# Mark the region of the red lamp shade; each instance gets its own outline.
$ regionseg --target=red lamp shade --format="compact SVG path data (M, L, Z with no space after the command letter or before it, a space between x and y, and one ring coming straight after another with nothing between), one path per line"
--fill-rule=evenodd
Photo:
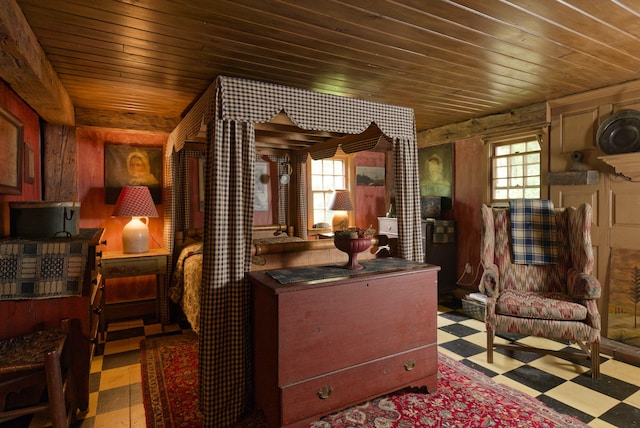
M123 229L122 235L123 243L123 252L128 253L140 253L149 251L149 240L148 217L158 217L158 213L155 206L148 187L144 186L128 186L123 187L116 203L116 206L112 215L122 217L132 217L132 219ZM141 221L144 217L145 222Z

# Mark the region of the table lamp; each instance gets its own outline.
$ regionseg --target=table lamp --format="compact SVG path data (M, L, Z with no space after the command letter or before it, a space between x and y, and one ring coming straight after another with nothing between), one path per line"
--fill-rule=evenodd
M348 215L347 211L353 210L353 206L351 200L349 190L335 190L331 197L328 207L329 210L335 211L333 218L333 231L347 229Z
M127 186L122 188L116 203L115 209L112 215L122 217L132 217L131 221L123 228L122 233L123 253L141 253L149 251L149 232L148 227L149 217L159 217L148 187L144 186ZM145 221L141 221L144 217Z

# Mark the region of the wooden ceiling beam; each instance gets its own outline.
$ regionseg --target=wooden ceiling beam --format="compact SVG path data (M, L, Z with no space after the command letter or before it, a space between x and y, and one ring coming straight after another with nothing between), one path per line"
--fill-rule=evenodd
M3 0L0 9L0 36L2 51L0 58L0 77L28 104L46 121L51 124L75 126L74 106L67 92L46 56L22 12L15 0Z
M169 133L174 130L180 121L180 117L164 117L123 111L88 109L89 108L76 107L76 125L135 130L140 131L163 132Z

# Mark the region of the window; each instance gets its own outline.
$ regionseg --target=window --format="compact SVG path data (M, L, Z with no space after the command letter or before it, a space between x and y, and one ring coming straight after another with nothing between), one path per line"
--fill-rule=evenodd
M506 202L512 199L539 199L541 195L541 145L537 136L529 136L528 138L520 139L516 142L493 143L492 148L491 162L492 166L491 173L491 195L492 203Z
M331 158L310 161L311 190L309 200L309 216L310 228L313 224L322 223L327 223L331 226L334 212L327 210L327 208L333 191L337 189L349 189L348 184L348 166L349 164L347 155L337 155Z

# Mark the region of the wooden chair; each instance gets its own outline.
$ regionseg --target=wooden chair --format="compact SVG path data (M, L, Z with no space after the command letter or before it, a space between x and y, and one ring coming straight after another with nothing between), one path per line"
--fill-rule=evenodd
M591 376L598 379L600 362L599 351L601 322L596 302L601 293L601 285L591 273L594 262L590 233L592 210L590 205L584 204L577 208L550 208L548 224L554 224L557 253L552 263L515 263L514 258L511 214L509 208L491 208L485 205L481 207L482 221L481 260L484 270L479 288L487 297L485 322L487 330L487 362L493 363L493 349L498 347L556 355L572 359L591 359ZM528 347L516 343L500 344L494 343L494 335L499 332L566 340L579 345L580 349L575 352L564 352ZM540 227L529 224L524 229L541 231ZM528 239L526 247L531 246Z
M43 411L48 409L51 415L53 428L69 427L74 419L77 408L77 401L72 372L72 356L69 331L70 323L69 319L63 319L60 328L45 330L0 341L0 422Z

